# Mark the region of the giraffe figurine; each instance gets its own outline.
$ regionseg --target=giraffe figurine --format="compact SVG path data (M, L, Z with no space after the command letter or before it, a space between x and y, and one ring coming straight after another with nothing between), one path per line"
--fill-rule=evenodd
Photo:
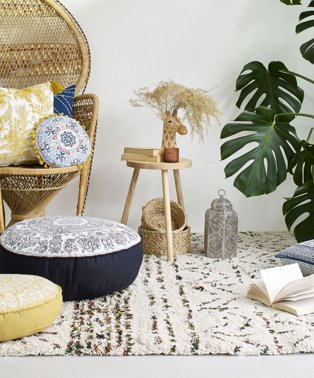
M177 131L180 135L184 135L187 134L187 128L182 124L180 119L177 116L177 111L175 111L171 114L170 112L166 111L162 118L163 120L163 129L162 144L162 148L175 148L177 147L176 140L176 135Z

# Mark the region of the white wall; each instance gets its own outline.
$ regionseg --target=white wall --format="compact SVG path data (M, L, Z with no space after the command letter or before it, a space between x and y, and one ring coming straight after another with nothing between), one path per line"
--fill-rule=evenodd
M301 38L295 36L295 27L300 8L284 6L279 0L81 0L63 0L64 5L73 13L85 32L90 44L92 56L92 72L87 91L96 93L100 99L99 125L93 172L86 211L88 215L106 217L116 220L120 219L132 171L119 161L124 146L159 146L161 141L161 121L148 109L131 107L128 103L134 89L144 86L152 87L161 80L170 79L187 86L211 89L222 113L222 125L233 119L238 112L235 106L237 95L234 91L236 77L246 62L259 59L266 64L272 60L282 60L290 69L310 75L313 67L301 58L298 49ZM219 188L224 188L239 215L240 230L278 230L285 229L281 208L284 196L292 195L294 187L291 181L283 183L274 194L247 199L232 185L232 179L225 180L223 170L225 163L220 161L219 149L221 144L219 137L221 127L214 124L204 144L186 137L177 137L182 156L193 158L193 168L182 172L184 194L190 225L194 231L202 230L205 209L209 207ZM141 206L151 199L161 195L161 178L158 172L142 171L130 216L130 225L136 227L140 221ZM74 193L77 188L72 183L49 208L49 214L73 214L75 207ZM311 111L309 104L313 102L313 94L305 103L304 109ZM305 124L307 129L311 122L303 120Z

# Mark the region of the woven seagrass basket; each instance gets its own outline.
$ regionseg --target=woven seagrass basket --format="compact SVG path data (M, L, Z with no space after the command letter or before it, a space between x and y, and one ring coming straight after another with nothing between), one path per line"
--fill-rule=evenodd
M144 253L149 254L153 254L159 256L163 256L167 254L166 232L148 230L140 226L138 230L142 238L144 249ZM184 230L177 230L172 232L173 238L173 251L175 256L185 254L189 252L190 248L190 227L187 226Z
M166 228L165 221L164 200L161 198L157 198L148 202L142 209L142 228L153 231L157 231L164 232ZM186 227L186 215L184 211L180 205L174 201L170 201L171 212L172 230L177 231L184 230Z

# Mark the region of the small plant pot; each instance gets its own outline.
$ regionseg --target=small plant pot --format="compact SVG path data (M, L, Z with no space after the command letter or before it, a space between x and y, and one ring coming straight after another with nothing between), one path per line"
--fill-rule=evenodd
M173 163L175 163L179 161L179 148L164 148L164 162Z

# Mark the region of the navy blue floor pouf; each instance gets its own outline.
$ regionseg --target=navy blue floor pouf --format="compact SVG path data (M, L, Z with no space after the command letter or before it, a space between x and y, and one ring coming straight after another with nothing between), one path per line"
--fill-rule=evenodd
M143 258L143 249L140 237L133 229L119 223L98 218L86 217L45 217L43 218L36 218L20 222L8 228L0 237L0 273L9 273L39 275L46 278L62 287L64 300L70 300L94 298L121 290L132 284L138 274Z

